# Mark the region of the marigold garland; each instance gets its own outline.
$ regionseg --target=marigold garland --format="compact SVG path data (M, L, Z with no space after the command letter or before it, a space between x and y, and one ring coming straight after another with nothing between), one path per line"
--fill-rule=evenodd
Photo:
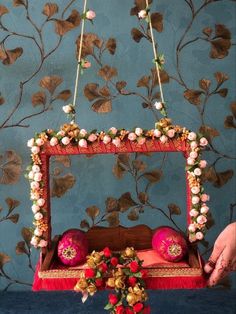
M145 284L143 279L145 276L145 272L142 268L142 261L138 258L134 248L130 247L126 248L123 252L119 253L112 252L107 246L103 251L99 252L93 251L87 258L87 263L89 268L84 271L84 277L79 279L74 289L74 290L83 294L82 299L84 303L89 295L93 296L98 289L111 288L115 290L115 293L109 293L108 302L104 309L108 310L112 314L133 314L137 313L144 314L148 314L150 310L149 306L145 305L148 297L145 288Z

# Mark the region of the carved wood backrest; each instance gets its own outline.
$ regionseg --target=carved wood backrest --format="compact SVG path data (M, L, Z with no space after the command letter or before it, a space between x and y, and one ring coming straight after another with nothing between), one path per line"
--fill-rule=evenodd
M89 250L90 252L95 249L99 251L100 250L107 246L112 250L116 251L120 251L127 247L133 247L137 250L147 249L152 247L152 240L153 230L148 227L149 226L143 225L138 225L133 227L128 228L121 226L116 227L112 228L102 227L94 227L89 230L86 234L89 244Z

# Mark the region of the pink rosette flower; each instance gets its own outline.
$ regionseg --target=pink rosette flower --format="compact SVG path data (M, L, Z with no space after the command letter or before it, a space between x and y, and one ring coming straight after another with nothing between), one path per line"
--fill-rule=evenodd
M38 244L39 239L37 238L39 237L33 236L31 239L30 244L31 242L31 246L32 245L36 248Z
M84 139L80 139L78 143L79 146L83 148L87 148L87 141Z
M204 203L200 209L200 212L203 214L207 214L209 210L209 207L205 204Z
M202 173L201 169L199 168L195 168L194 171L193 171L196 176L200 176Z
M72 111L73 113L74 108L73 107L70 103L69 105L66 105L62 107L62 110L67 114L71 113Z
M64 145L68 145L70 142L70 141L69 137L66 137L66 136L62 138L61 141Z
M190 132L188 135L188 139L191 141L195 141L197 137L196 133L194 132Z
M137 141L139 145L143 145L146 141L146 138L142 137L138 137Z
M196 239L198 240L202 240L204 237L203 233L199 231L199 232L196 233Z
M187 164L190 165L194 165L195 164L195 160L193 158L189 157L188 159L187 157Z
M194 149L198 147L198 145L196 141L194 141L190 143L191 150L192 149Z
M38 205L34 204L33 204L31 208L33 213L36 214L40 209L40 207Z
M37 246L42 248L47 246L47 241L43 239L42 238L38 244L39 245Z
M207 166L207 161L205 160L200 160L199 165L199 167L203 169L204 168Z
M137 135L133 132L132 132L128 134L128 139L131 141L135 141L137 137Z
M116 135L118 131L117 128L113 127L112 126L109 130L109 131L112 135Z
M204 225L207 221L207 218L203 215L199 215L197 218L197 222L202 225L203 223Z
M81 129L79 133L80 136L85 137L87 135L87 131L85 129Z
M196 227L195 224L191 224L188 226L188 230L191 232L195 232L196 231Z
M38 172L34 174L33 180L39 182L42 180L42 173L40 172Z
M38 154L40 152L40 148L37 146L32 146L31 151L33 154Z
M39 188L39 183L36 181L34 181L30 183L30 186L32 190L35 190Z
M37 205L41 207L44 206L45 202L45 199L41 198L37 200Z
M197 152L193 151L191 152L190 152L189 156L194 159L196 159L198 156Z
M140 128L135 128L135 133L137 136L141 136L143 132L144 131Z
M204 193L204 194L201 195L201 201L204 202L209 201L210 200L210 196L209 195Z
M34 215L34 219L37 221L42 219L43 218L43 214L39 212L38 212Z
M56 137L52 137L50 141L50 145L52 146L56 146L58 143L58 139Z
M103 139L103 143L106 144L110 143L111 141L111 137L109 135L105 135Z
M87 61L89 60L84 60L83 64L82 62L82 67L85 69L87 69L91 67L91 62Z
M198 194L200 192L200 188L197 186L191 188L191 192L194 194Z
M145 19L147 16L147 11L145 10L140 10L138 13L138 17L141 19Z
M168 142L168 137L164 135L163 134L160 138L161 143L163 143L163 144L167 142Z
M120 147L121 143L121 141L117 136L116 138L112 140L112 142L116 147Z
M34 231L34 235L40 237L42 236L43 232L38 228L37 227Z
M31 139L27 141L27 146L31 148L34 146L34 141L35 143L34 138L31 138Z
M33 179L35 174L33 173L35 172L31 171L28 173L28 177L31 181Z
M40 197L39 193L37 192L31 192L30 197L31 200L38 200Z
M88 141L93 142L97 140L97 136L93 133L89 135L88 140Z
M40 167L37 165L33 165L32 167L32 171L35 173L40 172Z
M200 199L198 196L193 196L192 199L192 204L195 205L199 203Z
M155 137L159 137L163 134L157 129L155 129L154 131L154 135Z
M35 141L38 146L42 146L44 143L44 142L41 138L37 138L39 139L35 139L37 140Z
M173 138L175 135L175 130L174 129L170 129L167 131L167 135L169 138Z
M86 18L90 20L92 20L96 17L96 13L94 11L90 10L89 9L86 13Z
M161 102L157 102L157 100L154 104L154 106L157 110L161 110L163 108L163 104Z
M196 209L192 208L194 209L191 209L190 213L189 213L191 217L196 217L200 214L199 213Z
M203 136L200 140L200 144L201 146L205 146L208 145L208 140L204 137Z
M65 134L65 131L61 130L56 134L59 136L65 136L66 132Z

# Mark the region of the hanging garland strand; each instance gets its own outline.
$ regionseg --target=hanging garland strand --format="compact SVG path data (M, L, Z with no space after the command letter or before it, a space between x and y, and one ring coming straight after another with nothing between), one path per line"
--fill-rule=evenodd
M146 0L146 9L148 20L147 18L149 26L153 50L155 64L157 75L160 91L161 100L162 104L164 110L162 110L164 116L167 116L165 105L164 97L163 92L161 80L160 75L159 65L158 61L159 59L158 55L155 41L154 37L152 24L151 17L148 0Z
M73 104L72 104L74 111L73 109L73 113L71 123L74 123L75 121L75 110L77 95L79 78L81 67L81 61L82 49L84 33L84 28L86 17L85 19L87 8L87 0L84 0L83 15L82 25L81 29L80 44L78 56L78 60L77 67L75 84L74 91Z

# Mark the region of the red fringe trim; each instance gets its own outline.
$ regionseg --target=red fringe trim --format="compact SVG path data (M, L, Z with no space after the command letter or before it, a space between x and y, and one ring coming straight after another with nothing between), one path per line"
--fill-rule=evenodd
M145 281L147 289L197 289L206 287L207 283L205 278L202 276L198 276L193 277L159 277L145 278Z

